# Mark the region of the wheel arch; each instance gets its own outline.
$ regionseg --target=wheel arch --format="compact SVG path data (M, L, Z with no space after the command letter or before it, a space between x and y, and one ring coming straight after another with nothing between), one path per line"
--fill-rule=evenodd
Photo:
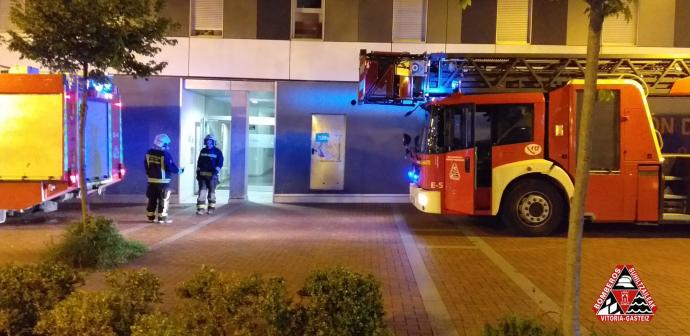
M499 212L504 198L508 191L522 181L529 179L538 179L551 184L557 188L564 200L565 205L569 206L569 201L574 192L574 185L568 174L560 167L549 161L542 159L531 160L516 162L493 168L492 177L492 215L496 216Z

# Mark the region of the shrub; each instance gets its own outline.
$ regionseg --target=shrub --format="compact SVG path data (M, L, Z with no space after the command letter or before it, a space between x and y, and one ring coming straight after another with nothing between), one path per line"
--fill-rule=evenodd
M131 336L183 336L193 334L202 335L199 333L190 333L185 330L184 326L180 325L178 321L180 320L162 313L153 313L155 314L140 315L137 319L135 323L131 328Z
M130 335L132 326L140 315L150 313L153 309L153 304L161 302L162 293L160 290L160 279L154 274L145 269L135 271L126 271L120 270L111 272L106 275L106 282L109 286L109 290L107 299L109 308L112 313L111 325L114 331L119 335Z
M298 323L304 323L302 332L306 335L382 335L388 333L383 319L384 313L379 282L370 274L366 276L338 267L330 269L313 271L308 277L304 286L299 292L301 299L299 313L294 318Z
M219 334L252 335L258 334L271 335L280 335L285 334L289 328L290 318L290 301L287 296L285 280L281 278L270 278L266 279L258 275L242 278L232 277L207 267L202 267L201 271L179 288L178 293L181 297L190 299L184 309L185 314L181 317L189 331L197 334L210 335Z
M487 323L485 326L483 335L486 336L561 336L562 332L557 329L548 330L541 324L535 320L512 316L502 318L495 327Z
M56 305L54 309L43 313L40 320L37 325L35 331L40 334L52 336L71 336L75 335L92 336L116 336L110 324L112 317L112 313L109 307L109 299L107 294L103 293L96 293L76 292L65 300Z
M52 247L49 252L49 259L60 261L72 266L80 268L108 268L126 263L135 258L144 254L148 249L141 243L127 240L123 238L111 220L103 217L89 217L86 223L80 222L72 222L64 235L63 241Z
M10 265L0 268L0 330L4 330L8 334L17 334L30 332L36 324L40 313L50 309L73 292L77 285L83 284L83 276L64 264L55 264L41 263L34 265Z

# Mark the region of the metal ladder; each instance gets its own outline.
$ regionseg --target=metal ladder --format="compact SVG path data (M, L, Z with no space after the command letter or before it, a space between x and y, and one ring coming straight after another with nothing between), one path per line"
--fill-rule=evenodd
M438 97L444 97L459 91L466 94L512 92L547 92L565 85L570 80L584 78L586 60L584 55L478 54L418 54L383 52L368 52L360 50L360 103L411 105ZM690 57L676 57L661 55L638 56L614 55L600 55L598 73L600 78L633 78L647 88L648 94L661 96L668 95L673 84L680 79L690 77Z

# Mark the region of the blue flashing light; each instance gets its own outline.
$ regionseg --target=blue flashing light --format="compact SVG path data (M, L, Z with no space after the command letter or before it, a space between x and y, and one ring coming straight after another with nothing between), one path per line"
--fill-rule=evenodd
M408 171L407 175L410 182L417 183L419 179L419 174L416 173L414 169L413 169L409 171Z

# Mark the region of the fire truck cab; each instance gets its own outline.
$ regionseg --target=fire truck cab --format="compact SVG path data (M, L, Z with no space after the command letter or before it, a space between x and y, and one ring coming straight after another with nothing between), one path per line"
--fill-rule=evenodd
M474 215L495 215L524 233L538 235L551 233L567 220L569 200L574 192L577 115L581 108L584 81L574 80L568 84L545 95L540 93L505 93L470 95L456 94L427 104L428 122L424 130L416 164L419 179L410 185L411 202L420 210L431 213ZM593 114L593 125L590 179L586 207L586 215L596 222L647 222L684 221L690 219L684 200L690 195L690 183L679 183L690 178L690 156L663 157L642 86L637 81L625 80L600 80L597 85L601 93Z

